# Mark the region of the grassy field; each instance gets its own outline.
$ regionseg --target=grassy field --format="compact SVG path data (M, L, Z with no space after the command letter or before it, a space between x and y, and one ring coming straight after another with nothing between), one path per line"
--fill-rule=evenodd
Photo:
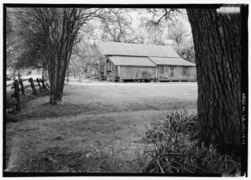
M131 173L140 172L147 160L143 153L145 144L140 141L147 128L153 121L157 121L162 115L178 109L186 109L190 112L196 112L197 88L197 83L120 83L98 82L96 83L76 83L65 86L63 100L63 104L59 106L53 106L48 103L48 96L37 98L27 103L25 107L21 112L13 117L19 120L15 123L7 123L7 167L6 171L37 172L127 172Z

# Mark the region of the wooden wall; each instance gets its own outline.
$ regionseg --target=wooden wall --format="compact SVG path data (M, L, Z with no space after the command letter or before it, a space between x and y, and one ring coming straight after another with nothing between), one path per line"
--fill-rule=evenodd
M159 65L156 67L152 67L132 66L116 66L110 61L106 58L104 58L103 64L103 68L104 74L107 78L108 81L115 81L115 77L119 77L121 80L128 79L136 79L134 80L141 79L153 79L158 78L161 82L161 80L180 81L184 80L185 81L192 81L196 80L196 67L178 66L172 66L174 68L174 72L173 76L169 75L171 74L171 66L162 66L165 68L161 70ZM184 76L184 74L183 69L185 68L187 72Z
M129 66L120 66L118 74L120 77L120 79L151 79L156 78L156 67L145 67Z
M107 80L110 81L115 81L115 77L118 76L118 66L116 66L112 63L108 62L110 63L107 63L107 70L109 70L105 72L107 72Z
M192 67L178 66L171 66L174 68L173 72L173 76L171 76L171 67L169 66L164 66L164 73L162 68L162 71L160 66L158 66L158 76L159 80L196 80L196 67ZM186 74L184 74L184 67L186 70Z

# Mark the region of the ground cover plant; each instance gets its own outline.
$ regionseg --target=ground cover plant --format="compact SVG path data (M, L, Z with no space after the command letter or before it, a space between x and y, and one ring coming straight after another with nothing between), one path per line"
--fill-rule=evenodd
M182 174L212 174L226 176L235 176L240 175L240 163L237 157L232 157L227 154L223 154L219 153L213 145L205 146L196 135L196 125L197 115L193 114L189 114L182 112L175 112L164 116L163 116L161 120L152 123L145 136L145 141L148 142L148 147L145 152L149 156L151 157L143 172L148 173L159 173Z

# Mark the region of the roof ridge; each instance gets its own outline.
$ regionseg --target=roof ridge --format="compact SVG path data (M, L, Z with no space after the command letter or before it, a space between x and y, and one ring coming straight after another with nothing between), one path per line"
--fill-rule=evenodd
M149 57L147 56L158 57L180 57L177 53L172 46L168 46L151 44L136 44L130 43L112 42L107 42L101 41L98 45L97 47L102 55L116 55L133 56L137 56L141 57L144 56Z
M167 45L153 44L149 44L135 43L125 42L121 42L107 41L101 41L97 43L108 43L123 44L138 45L154 46L158 46L169 47L174 47L171 45Z

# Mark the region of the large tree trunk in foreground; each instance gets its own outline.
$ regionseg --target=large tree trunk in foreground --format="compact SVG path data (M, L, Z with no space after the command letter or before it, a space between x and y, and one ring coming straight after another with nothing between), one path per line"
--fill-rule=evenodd
M197 122L199 135L206 144L213 144L218 146L219 150L226 153L233 150L238 152L240 145L241 101L241 46L240 42L241 38L241 24L240 13L232 14L220 14L216 12L216 9L187 9L187 13L191 24L194 42L196 62L198 82L198 124Z

